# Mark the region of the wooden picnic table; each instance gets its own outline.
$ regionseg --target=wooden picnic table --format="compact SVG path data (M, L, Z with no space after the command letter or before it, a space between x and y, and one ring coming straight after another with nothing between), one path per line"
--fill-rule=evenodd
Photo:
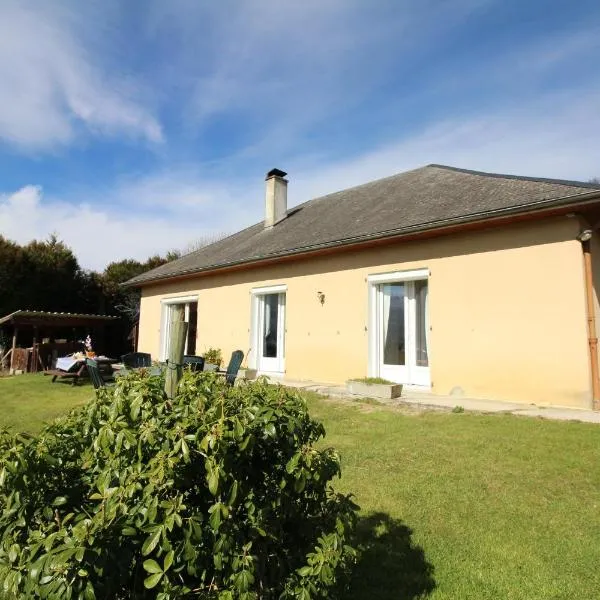
M76 385L80 378L87 375L86 358L61 357L57 361L57 368L45 371L43 375L52 376L52 384L58 379L65 380L71 380L72 385ZM112 378L113 374L112 370L112 366L118 360L102 356L92 358L97 362L99 370L104 378ZM67 368L60 368L61 364Z

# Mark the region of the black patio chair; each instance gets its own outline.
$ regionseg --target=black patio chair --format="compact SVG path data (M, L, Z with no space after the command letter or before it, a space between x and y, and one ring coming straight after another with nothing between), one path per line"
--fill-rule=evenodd
M102 376L99 369L98 364L95 360L87 358L86 361L86 367L91 380L93 385L96 390L105 387L109 387L114 384L108 384Z
M205 360L204 357L192 355L183 355L183 363L184 367L189 367L192 371L197 372L203 371L204 369Z
M232 353L227 369L224 371L220 370L216 372L225 376L226 382L229 386L233 386L238 372L244 357L244 353L240 350L237 350Z
M121 356L121 360L124 366L130 369L151 367L152 363L151 359L151 355L148 353L137 352L133 352Z

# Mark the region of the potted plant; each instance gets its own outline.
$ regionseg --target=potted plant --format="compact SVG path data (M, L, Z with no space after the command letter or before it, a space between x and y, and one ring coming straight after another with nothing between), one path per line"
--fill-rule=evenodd
M402 384L398 384L388 380L378 377L363 377L350 379L346 383L348 391L352 394L368 397L383 399L393 399L401 396L402 390Z
M204 371L213 371L217 370L221 367L222 361L222 354L221 349L217 348L210 347L204 354L205 363L204 364Z
M87 358L95 358L96 355L94 351L93 352L92 341L91 336L88 334L84 342L83 341Z

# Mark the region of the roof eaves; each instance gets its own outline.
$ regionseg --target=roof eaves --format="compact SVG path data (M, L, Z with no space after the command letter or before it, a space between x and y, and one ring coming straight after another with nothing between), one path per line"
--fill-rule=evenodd
M27 318L32 317L65 318L83 319L81 318L100 320L115 320L120 318L119 316L111 315L88 314L82 313L57 312L51 311L35 311L23 309L20 309L0 318L0 324L8 322L16 317L22 317Z

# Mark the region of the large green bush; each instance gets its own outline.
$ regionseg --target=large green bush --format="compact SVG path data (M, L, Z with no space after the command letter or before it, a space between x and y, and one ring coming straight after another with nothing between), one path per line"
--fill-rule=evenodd
M330 482L340 471L339 457L333 449L315 449L315 443L325 434L322 425L310 418L303 400L297 394L261 381L229 389L216 374L184 374L176 398L167 402L162 394L163 379L140 373L120 379L114 390L102 390L94 401L53 424L36 437L2 435L0 441L0 593L9 598L103 599L107 598L304 599L330 597L356 556L347 540L356 520L356 507L349 498L332 492Z

